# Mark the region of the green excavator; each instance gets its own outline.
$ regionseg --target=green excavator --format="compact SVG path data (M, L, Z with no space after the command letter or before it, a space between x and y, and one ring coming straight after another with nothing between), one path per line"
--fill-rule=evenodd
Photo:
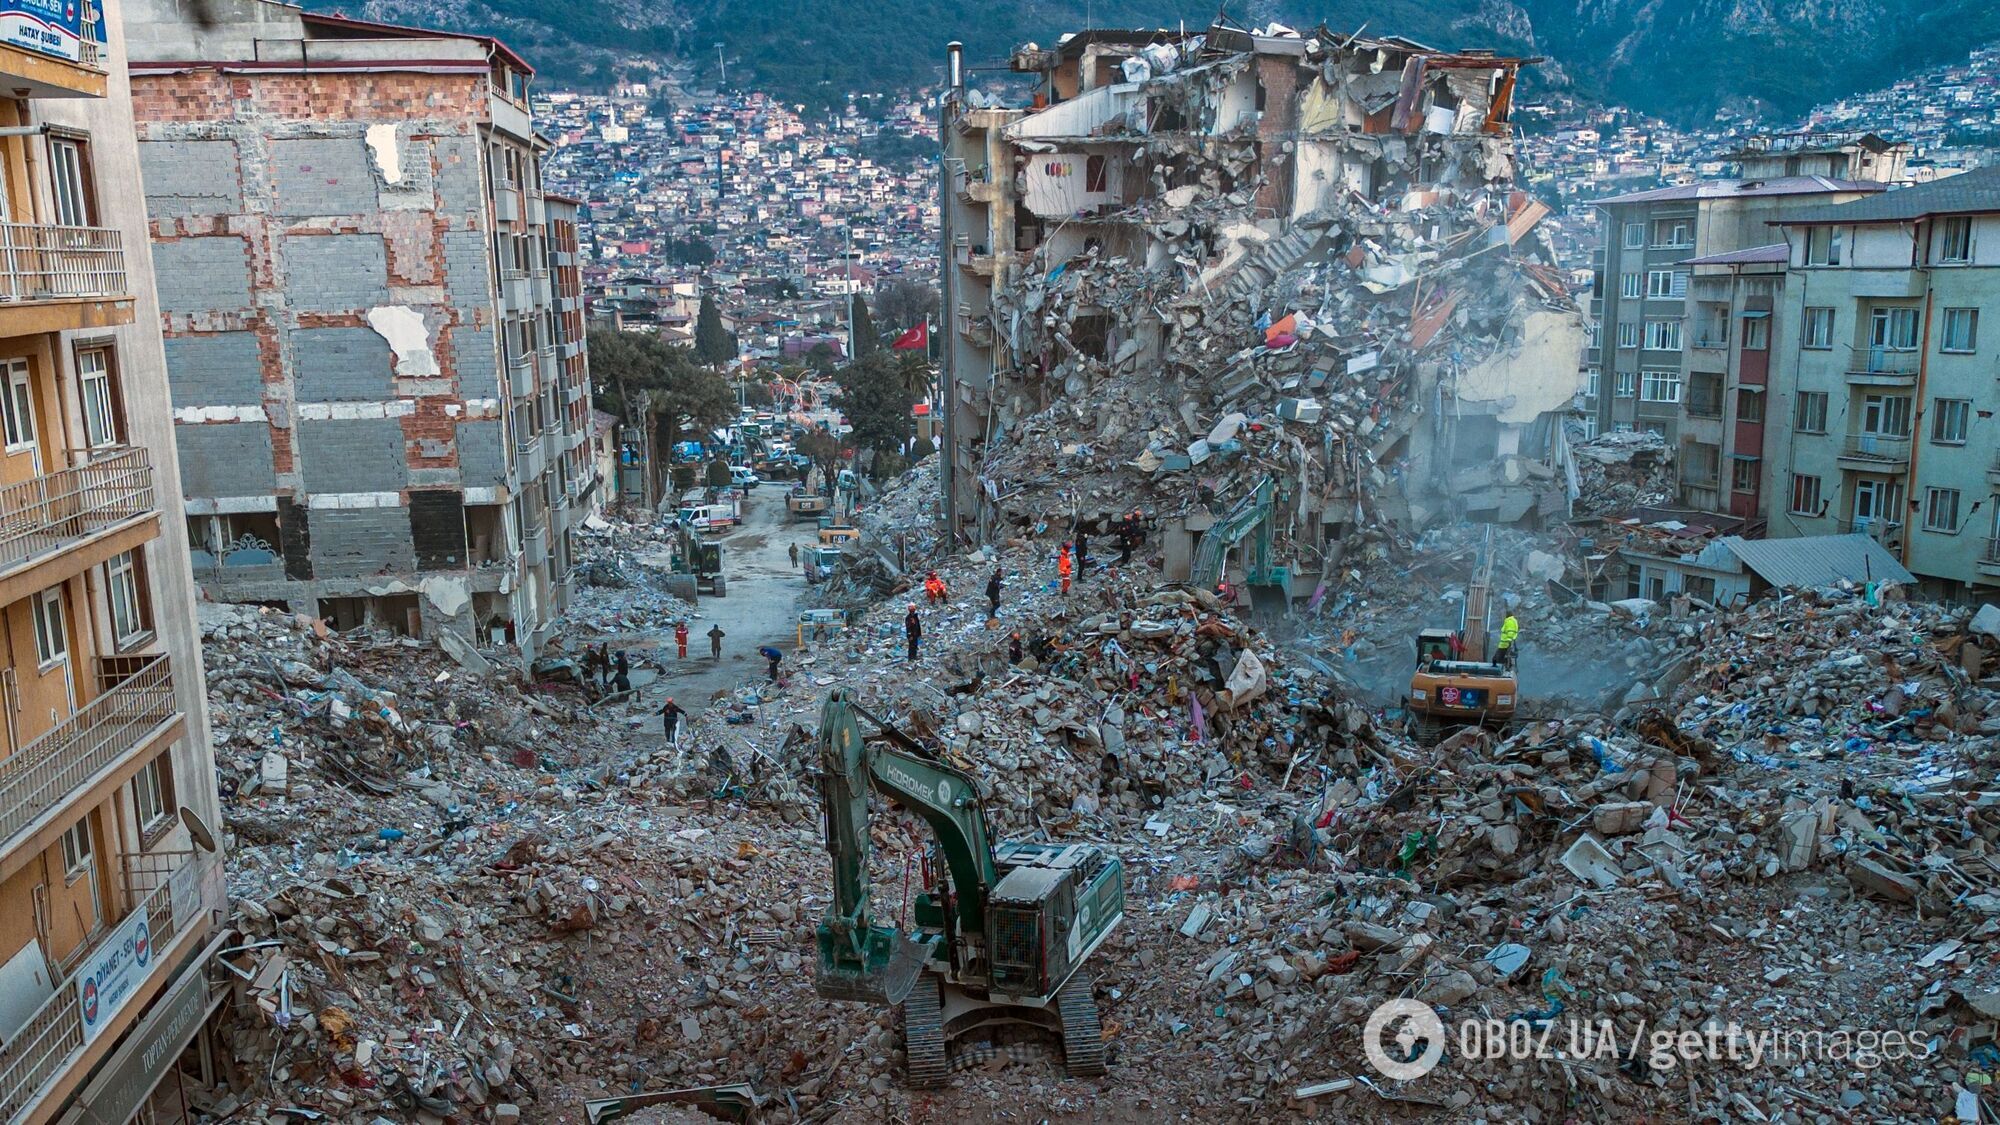
M816 991L822 998L900 1005L909 1086L941 1086L955 1058L976 1043L1002 1044L1024 1033L1059 1039L1067 1072L1074 1077L1105 1073L1104 1044L1090 979L1077 971L1123 918L1122 866L1116 856L1096 845L1023 842L993 844L974 780L859 706L845 690L835 690L823 705L819 737L827 848L833 860L834 899L817 929ZM878 923L870 909L868 794L871 787L927 822L943 860L936 886L926 888L913 903L911 930ZM880 733L866 738L857 719L866 718Z

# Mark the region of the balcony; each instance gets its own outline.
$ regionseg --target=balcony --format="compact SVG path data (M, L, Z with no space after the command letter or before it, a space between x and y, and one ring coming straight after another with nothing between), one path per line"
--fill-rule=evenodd
M1976 569L1983 575L2000 577L2000 538L1988 538L1983 541L1980 557L1975 560Z
M521 192L514 186L503 186L494 191L494 208L496 220L503 222L519 222L522 216Z
M531 300L538 307L552 307L554 300L552 284L547 270L537 270L530 275Z
M515 467L517 480L525 483L541 476L546 467L545 453L539 436L530 436L517 444Z
M586 342L581 339L564 341L558 345L558 354L561 359L566 360L573 359L585 353Z
M1688 415L1695 418L1720 419L1723 415L1722 398L1696 395L1689 398L1686 407Z
M1858 386L1899 387L1911 387L1915 385L1920 359L1919 354L1913 351L1891 351L1872 348L1865 358L1865 367L1846 371L1847 384Z
M529 194L526 198L526 207L527 221L532 225L546 225L546 203L544 197L539 194Z
M1903 523L1876 518L1863 518L1865 519L1837 521L1837 534L1863 534L1888 548L1900 546Z
M531 397L536 393L536 368L533 352L512 359L508 365L509 387L510 393L514 398Z
M121 232L114 229L0 222L0 336L115 326L132 323L134 313Z
M525 312L531 307L533 299L532 281L526 272L515 270L503 270L501 277L501 296L509 312Z
M151 539L157 534L156 507L152 470L145 450L130 447L69 468L0 488L0 600L5 605ZM61 573L45 572L45 565L61 568Z
M540 567L546 565L548 558L548 550L544 527L538 524L528 528L525 533L522 556L524 564L530 567Z
M557 349L553 346L545 346L537 351L537 364L542 385L553 386L559 379L560 365Z
M1710 329L1697 329L1690 339L1690 345L1693 349L1726 351L1729 345L1726 332Z
M226 903L222 867L219 856L193 853L155 854L130 857L124 878L132 908L119 922L103 931L94 945L82 951L75 964L0 1053L0 1112L9 1122L50 1117L41 1107L57 1108L56 1098L69 1095L63 1079L81 1080L81 1068L92 1045L114 1042L210 929ZM95 1016L98 1026L87 1023L81 999L86 979L101 969L99 954L143 935L151 959L123 1001Z
M71 798L145 748L159 745L178 728L182 718L175 696L170 663L165 655L125 660L100 660L98 695L76 713L5 759L0 759L0 839L11 852L23 835L52 817Z
M1848 436L1838 457L1840 468L1864 472L1891 474L1906 472L1910 458L1911 438L1863 434Z

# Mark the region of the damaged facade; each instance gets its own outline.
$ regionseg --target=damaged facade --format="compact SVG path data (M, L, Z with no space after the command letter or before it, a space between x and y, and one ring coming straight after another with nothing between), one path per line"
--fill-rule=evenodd
M1275 480L1274 518L1301 559L1361 528L1389 524L1417 528L1446 515L1514 522L1563 511L1557 417L1578 392L1585 323L1535 226L1547 208L1517 190L1508 118L1520 59L1437 52L1405 40L1258 34L1217 26L1205 33L1087 32L1014 52L1013 69L1037 76L1034 108L1007 107L963 86L955 47L943 129L945 304L953 324L946 352L945 504L954 533L973 540L1058 512L1087 522L1141 505L1189 534L1167 557L1170 575L1211 519L1196 498L1219 510Z
M569 567L571 518L588 483L587 397L577 292L558 298L550 267L576 251L553 241L527 98L531 68L494 39L344 20L262 0L224 0L199 27L172 4L145 2L135 7L133 81L186 493L197 580L217 600L278 602L346 627L372 622L415 634L497 632L531 653L549 636Z

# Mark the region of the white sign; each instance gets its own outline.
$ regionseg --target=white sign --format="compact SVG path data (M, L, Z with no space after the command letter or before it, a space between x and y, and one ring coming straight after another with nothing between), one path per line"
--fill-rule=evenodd
M146 911L143 906L130 915L87 960L75 980L85 1043L91 1042L129 1001L150 970L155 954Z

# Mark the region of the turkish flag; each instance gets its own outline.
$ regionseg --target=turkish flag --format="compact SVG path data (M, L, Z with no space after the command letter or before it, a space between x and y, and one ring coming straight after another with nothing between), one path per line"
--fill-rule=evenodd
M928 350L928 322L923 322L897 337L892 344L892 350Z

